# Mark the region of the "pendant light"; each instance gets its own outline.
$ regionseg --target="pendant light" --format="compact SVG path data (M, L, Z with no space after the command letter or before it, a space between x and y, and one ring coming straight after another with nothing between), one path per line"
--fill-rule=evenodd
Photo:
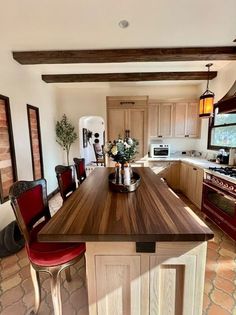
M213 115L214 96L214 94L213 92L209 90L209 79L210 67L214 64L210 63L205 66L208 68L208 74L206 91L200 96L199 111L199 117L206 118L207 118Z

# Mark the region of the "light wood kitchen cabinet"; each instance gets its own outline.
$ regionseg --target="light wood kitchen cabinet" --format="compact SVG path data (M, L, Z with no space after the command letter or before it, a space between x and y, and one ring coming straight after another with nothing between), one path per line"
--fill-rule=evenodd
M173 135L173 103L161 103L149 102L148 112L149 120L149 134L150 138L159 138L166 137L164 138L172 137Z
M180 170L180 166L179 162L166 161L149 161L149 167L151 167L153 171L164 179L165 179L169 187L173 189L174 190L179 190Z
M189 165L185 163L181 162L180 165L180 190L181 190L183 194L187 196L188 192L187 193L188 189L188 179Z
M180 173L180 188L183 193L201 210L202 193L203 175L204 171L200 168L183 162L181 162Z
M195 138L199 137L200 133L200 120L198 116L198 103L196 102L177 102L179 103L175 103L174 112L174 137L178 137Z
M98 304L97 315L106 315L117 314L117 310L120 309L120 314L141 315L141 280L133 281L133 279L141 279L140 269L141 271L141 265L140 256L123 256L111 255L109 256L95 256L96 262L97 291L99 303ZM110 294L106 294L108 289Z
M108 132L107 139L108 141L112 141L120 136L123 138L125 135L125 131L129 130L130 137L137 139L139 143L138 149L138 153L135 158L140 158L144 156L147 152L147 136L148 138L147 129L147 121L148 117L147 110L147 97L107 97L107 127Z

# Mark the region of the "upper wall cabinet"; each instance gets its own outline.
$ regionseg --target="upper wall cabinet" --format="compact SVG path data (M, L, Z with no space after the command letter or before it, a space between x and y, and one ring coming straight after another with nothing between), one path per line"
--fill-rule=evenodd
M117 97L107 97L107 127L108 132L107 139L108 141L112 141L120 136L123 138L125 135L125 131L128 130L131 137L137 139L139 143L137 158L143 157L147 151L147 110L148 98L147 96L133 97L125 97L119 96Z
M149 105L149 134L150 138L154 138L171 137L173 136L173 103L160 103L150 102Z
M150 101L148 109L149 123L149 135L150 139L155 138L189 138L196 138L200 136L200 120L198 116L198 102L181 102L169 103L165 102L161 103L157 101Z
M200 120L198 116L198 103L196 102L177 102L179 103L175 103L174 112L174 137L183 137L196 138L200 136Z

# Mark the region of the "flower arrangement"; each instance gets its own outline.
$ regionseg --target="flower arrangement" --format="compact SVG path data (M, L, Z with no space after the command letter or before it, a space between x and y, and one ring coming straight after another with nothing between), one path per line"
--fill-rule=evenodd
M135 155L139 152L137 151L138 141L135 139L128 137L127 137L123 139L120 136L118 139L113 141L114 142L108 142L105 146L104 150L108 155L110 157L115 161L122 164L129 162L134 159Z

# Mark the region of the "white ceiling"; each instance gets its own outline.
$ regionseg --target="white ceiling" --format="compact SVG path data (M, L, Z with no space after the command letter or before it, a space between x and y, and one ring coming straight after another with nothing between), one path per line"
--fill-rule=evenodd
M122 0L42 0L38 1L26 0L9 0L0 2L1 17L0 22L0 49L11 51L30 50L53 50L86 49L131 48L137 48L217 46L231 46L236 44L232 42L236 37L236 21L235 17L236 7L236 0L227 0L223 1L215 0ZM52 65L24 66L40 74L61 73L90 73L158 71L204 71L207 61L192 62L135 63L121 64L94 64L72 65ZM226 65L227 61L215 61L212 70L218 70ZM125 19L131 24L127 29L121 29L118 25L119 21Z

